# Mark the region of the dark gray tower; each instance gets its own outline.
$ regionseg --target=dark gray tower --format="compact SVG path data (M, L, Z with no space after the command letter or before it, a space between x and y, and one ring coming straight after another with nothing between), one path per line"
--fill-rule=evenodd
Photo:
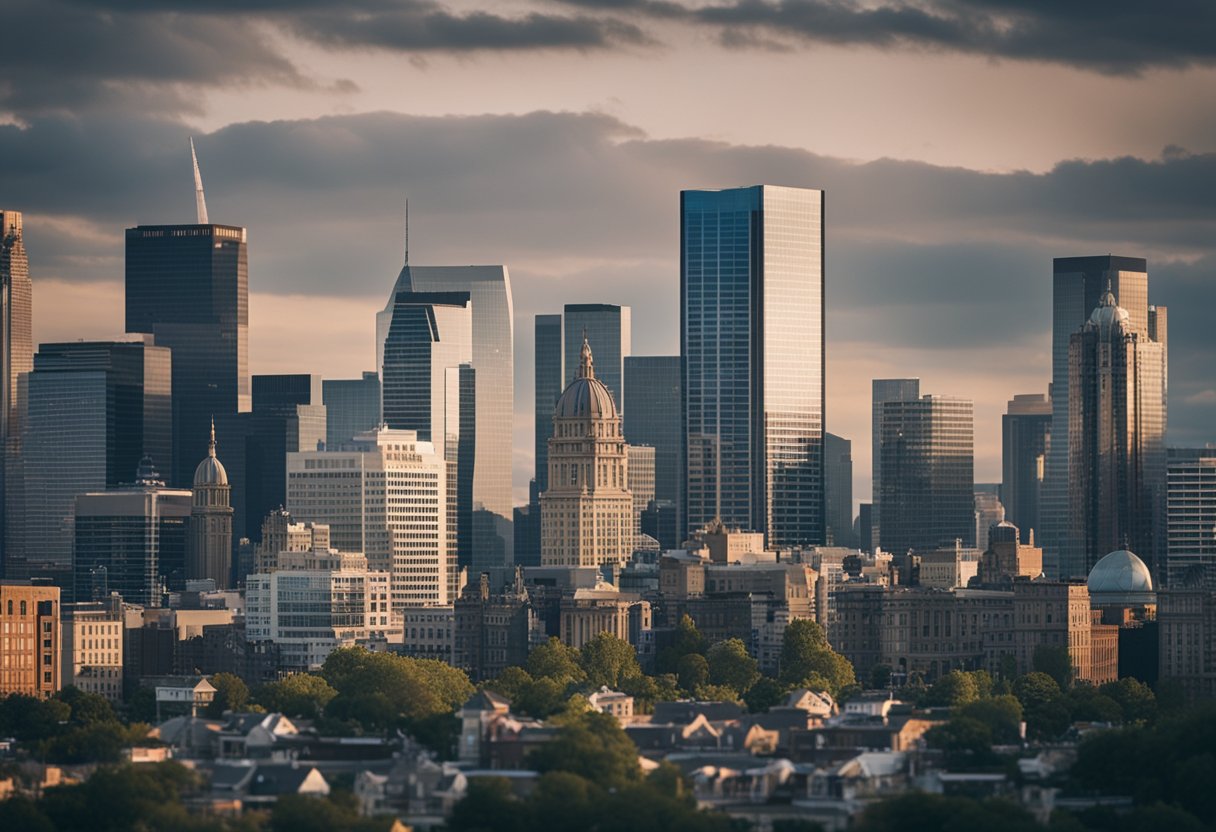
M17 211L0 210L0 576L5 576L7 554L19 552L24 542L23 531L24 504L21 498L21 448L24 389L20 377L33 369L32 314L32 284L29 274L28 258L23 244L23 214Z

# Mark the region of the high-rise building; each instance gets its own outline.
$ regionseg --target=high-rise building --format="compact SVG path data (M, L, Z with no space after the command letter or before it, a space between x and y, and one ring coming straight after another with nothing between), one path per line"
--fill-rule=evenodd
M1089 321L1070 337L1069 363L1068 488L1070 521L1064 545L1059 550L1058 568L1062 577L1084 577L1105 554L1122 548L1142 553L1155 572L1161 568L1156 527L1165 518L1165 403L1166 361L1164 344L1154 341L1147 329L1138 328L1130 313L1118 305L1114 294L1108 291L1093 311Z
M543 314L535 316L534 333L534 396L535 400L534 451L534 477L536 494L544 492L548 486L547 454L549 441L552 437L552 412L566 385L564 369L563 318L557 314Z
M197 466L193 477L190 522L190 540L186 572L188 580L213 579L218 590L234 586L232 571L233 564L231 491L226 470L217 457L214 426L211 432L207 456Z
M1204 586L1207 575L1216 576L1216 448L1170 448L1167 473L1167 547L1165 575L1170 589L1192 586Z
M878 543L884 550L898 554L911 550L931 550L960 539L966 547L974 547L975 523L973 485L973 403L968 400L927 394L919 399L885 401L881 407L881 492L882 517Z
M0 577L5 576L7 554L10 550L17 554L24 545L23 529L24 505L21 496L23 483L21 469L22 420L25 412L25 388L20 376L33 370L32 311L32 284L29 274L28 258L23 241L23 214L17 211L0 210Z
M76 602L103 600L112 592L118 592L125 601L147 607L160 607L163 589L184 589L187 570L192 495L189 490L168 488L146 458L141 464L134 484L79 495L75 501L73 580L64 596Z
M0 699L15 693L47 700L61 689L61 648L60 589L54 586L34 585L27 581L0 580Z
M851 441L827 432L824 445L825 463L825 485L827 529L826 545L856 548L857 541L853 531L852 494L852 473Z
M1000 495L1007 519L1023 532L1023 542L1027 542L1031 533L1040 529L1040 503L1052 425L1052 403L1044 394L1018 394L1008 402L1007 410L1002 419L1002 479Z
M989 545L989 531L991 527L1006 521L1006 510L999 496L1000 485L990 483L976 483L974 487L974 501L975 529L973 537L973 546L980 551L986 551Z
M540 496L542 536L541 546L542 566L581 566L622 565L631 559L634 540L633 500L628 488L628 458L621 428L621 420L610 391L595 375L590 345L584 340L578 374L559 398L553 414L553 434L549 448L549 489Z
M471 572L513 563L512 459L514 407L513 311L510 280L506 266L419 267L407 264L401 270L385 308L377 316L378 366L384 367L385 348L397 295L402 292L433 293L469 293L472 311L472 362L475 406L472 517Z
M25 513L24 576L56 576L70 590L73 543L73 504L77 495L116 487L131 480L146 455L154 461L171 458L172 443L170 350L137 342L104 343L78 342L41 345L28 380L28 414L23 438Z
M919 379L915 378L905 379L872 379L872 494L870 514L870 529L873 545L878 547L880 539L880 505L882 488L881 483L881 448L883 432L882 423L882 408L884 403L890 401L914 401L920 398Z
M728 526L766 533L770 548L823 544L825 530L823 472L824 388L824 192L768 185L719 191L685 191L681 193L681 337L687 477L686 521L690 529L699 529L718 518Z
M1052 393L1052 442L1048 451L1040 511L1042 534L1037 536L1044 551L1044 569L1049 578L1061 576L1061 558L1076 560L1075 553L1064 553L1070 545L1069 438L1070 401L1069 396L1069 352L1071 336L1085 324L1109 287L1127 314L1132 329L1148 333L1164 345L1166 341L1166 308L1149 306L1147 265L1145 259L1105 255L1101 256L1057 258L1053 261Z
M124 668L123 656L124 628L123 599L114 593L103 600L64 603L61 608L62 632L62 682L85 692L102 696L115 705L122 703Z
M649 445L655 450L655 499L667 503L664 528L671 527L673 534L663 540L665 548L675 548L683 539L685 528L681 513L685 489L684 438L681 389L681 362L679 356L630 356L625 359L625 392L632 405L623 415L623 427L626 441L632 445Z
M624 362L631 354L631 307L607 304L566 304L563 311L564 335L562 390L577 376L584 337L594 347L596 355L596 374L613 395L619 412L625 413Z
M642 514L650 503L655 499L655 472L656 454L654 448L640 445L626 445L627 458L627 487L632 496L633 502L635 549L642 533L641 520Z
M446 463L432 443L420 441L413 431L381 429L355 438L350 450L298 452L287 455L287 509L298 521L329 525L333 548L347 552L363 552L372 571L388 571L391 577L391 600L394 610L407 606L451 604L452 587L458 586L457 566L448 540Z
M365 371L360 379L327 379L322 382L322 402L326 408L326 444L328 449L337 450L341 444L352 440L354 436L375 429L381 418L381 397L379 376L377 371Z

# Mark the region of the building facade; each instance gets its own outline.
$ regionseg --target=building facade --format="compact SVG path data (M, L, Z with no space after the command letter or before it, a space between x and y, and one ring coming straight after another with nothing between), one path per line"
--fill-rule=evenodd
M686 520L689 529L700 528L718 517L727 525L766 533L770 547L822 544L825 531L823 465L824 399L824 192L817 190L767 186L714 191L681 192L681 338L687 475Z
M226 470L217 457L214 426L212 427L207 456L197 466L193 477L190 519L190 540L186 573L188 580L213 579L218 590L234 586L232 533L233 511L231 504L231 491Z
M123 649L125 627L122 600L115 594L103 600L79 602L62 606L62 665L61 678L64 686L71 685L82 691L99 695L116 705L122 702L124 672Z
M656 455L654 447L631 445L626 445L627 458L627 487L632 497L633 504L635 549L642 534L642 514L656 495L655 479Z
M552 413L566 385L564 365L563 317L559 314L541 314L534 317L534 467L535 494L543 493L548 488L548 468L547 463L548 445L552 435Z
M1207 574L1215 574L1216 564L1216 448L1200 449L1170 449L1167 471L1167 545L1164 575L1170 588L1201 585Z
M597 361L597 376L611 392L619 412L625 413L624 361L631 355L632 333L630 307L607 304L565 304L563 312L563 369L562 390L577 377L583 339L595 346Z
M360 379L327 379L322 382L322 401L326 409L326 448L337 451L343 443L350 441L358 434L375 429L381 418L381 392L379 374L375 371L365 371Z
M61 626L60 591L58 587L37 585L24 581L0 580L0 698L12 694L21 694L42 699L50 698L61 689Z
M681 360L679 356L628 356L624 362L624 388L632 406L623 415L623 428L626 441L632 445L647 445L655 448L655 499L671 504L671 533L658 538L663 548L676 548L682 541L687 528L682 515L685 489L684 440L682 402Z
M889 401L914 401L920 398L920 381L914 377L906 379L872 379L872 496L870 512L870 531L873 547L878 547L880 540L880 509L882 473L881 461L882 457L883 417L883 404Z
M852 464L851 441L827 432L825 436L825 482L827 526L826 545L856 548L857 540L853 530Z
M33 370L32 307L32 284L29 273L29 263L23 240L23 216L21 212L0 209L0 577L7 575L6 562L10 555L18 556L24 546L24 504L22 498L21 453L26 390L19 377ZM14 572L24 571L18 567Z
M1005 517L1028 536L1040 528L1039 511L1052 425L1052 403L1044 394L1019 394L1008 402L1006 413L1002 416L1002 481L1000 489L1000 499L1005 508Z

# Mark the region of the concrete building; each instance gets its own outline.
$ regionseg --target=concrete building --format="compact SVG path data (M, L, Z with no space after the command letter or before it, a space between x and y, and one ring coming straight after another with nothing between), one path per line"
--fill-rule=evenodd
M627 487L632 496L634 523L634 549L642 534L642 514L650 503L656 496L656 450L648 446L626 445L627 459Z
M628 489L628 459L621 429L621 420L610 390L595 376L591 346L584 340L578 376L564 391L553 414L554 431L549 447L549 489L541 496L542 566L578 566L623 565L631 558L635 534L633 498Z
M1020 578L1037 579L1043 575L1043 551L1034 545L1034 533L1029 534L1029 543L1019 543L1019 530L1015 525L1006 521L990 529L989 544L980 560L978 578L981 585L991 587L1007 584Z
M60 691L62 662L60 592L58 587L32 584L24 581L0 580L0 697L12 694L21 694L46 699Z
M764 534L728 528L720 521L715 521L691 535L690 542L695 545L703 546L707 551L709 561L720 564L751 562L758 560L772 559L772 555L765 555Z
M527 592L518 574L514 583L496 592L492 591L488 574L483 573L477 582L469 582L454 606L455 627L452 664L468 673L472 680L479 681L496 677L509 667L525 665L537 625Z
M377 371L364 371L360 379L325 379L322 383L322 402L326 409L326 449L338 450L343 443L351 441L356 435L375 429L381 419L381 390L380 379Z
M185 577L190 580L213 579L216 589L226 589L234 585L232 534L233 512L231 504L231 491L226 470L217 457L214 423L208 447L208 455L196 467L193 479L188 556Z
M419 440L413 431L382 429L358 436L347 451L303 452L288 455L287 509L297 520L329 525L332 546L340 551L364 553L371 570L390 573L392 610L399 611L404 607L448 604L459 575L449 541L445 461L432 444Z
M1169 588L1201 585L1205 575L1216 568L1216 448L1199 449L1170 449L1167 473L1167 545L1164 575Z
M61 676L64 686L71 685L82 691L102 696L115 705L123 700L124 662L123 652L124 638L124 612L121 598L115 594L104 600L80 602L62 605L62 667Z
M1157 614L1159 645L1159 678L1179 685L1191 701L1216 698L1216 592L1208 585L1173 586L1157 594Z
M435 659L451 665L453 659L453 648L455 637L456 622L454 605L428 607L407 607L402 612L402 648L404 655L419 658Z
M922 553L916 556L919 562L917 567L918 575L916 583L922 587L943 589L964 588L978 575L981 553L979 549L963 547L961 541L956 540L954 546L944 547Z
M1039 511L1051 434L1052 414L1052 403L1045 394L1018 394L1008 402L1006 413L1002 417L1002 479L1000 497L1008 519L1028 536L1040 528Z
M633 593L623 593L611 588L581 588L562 596L560 604L560 627L559 638L567 645L578 650L602 633L608 633L637 647L643 641L643 635L652 629L651 604Z
M1005 508L998 496L999 484L981 484L977 483L974 492L974 510L975 516L974 547L982 552L988 548L989 540L989 532L991 527L1004 521L1006 516Z

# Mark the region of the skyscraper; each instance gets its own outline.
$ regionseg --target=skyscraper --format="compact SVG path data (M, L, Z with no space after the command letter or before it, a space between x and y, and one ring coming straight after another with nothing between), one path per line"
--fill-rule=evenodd
M327 426L326 431L326 444L329 449L336 450L343 442L349 442L355 435L375 429L381 418L381 400L380 379L377 371L365 371L360 379L327 379L322 382L322 399L326 409Z
M563 311L564 325L564 375L562 382L562 390L577 376L584 334L596 352L596 375L612 393L619 412L625 413L624 361L631 353L631 307L607 304L566 304Z
M577 567L625 564L632 557L634 538L633 500L628 488L628 458L619 415L609 389L596 378L590 344L585 340L581 350L578 374L562 394L553 413L553 433L549 449L549 489L540 496L541 513L542 565Z
M974 547L975 525L973 482L973 403L968 400L930 395L913 400L896 400L883 402L881 418L881 490L882 516L878 546L897 555L911 550L926 551L960 539L966 547Z
M475 378L475 446L473 466L473 508L471 566L474 571L508 565L513 562L512 454L514 409L513 310L510 280L506 266L419 267L407 264L401 270L385 309L377 315L378 366L383 366L385 339L388 335L395 300L399 292L464 292L470 294L472 310L472 366Z
M686 476L683 456L684 436L681 391L681 361L679 356L630 356L625 359L625 392L632 406L623 414L623 425L626 441L632 445L649 445L655 449L655 499L671 503L667 512L676 514L671 524L677 532L663 540L670 549L682 543L685 526L682 517Z
M1002 478L1000 498L1005 509L1006 519L1021 530L1023 544L1029 542L1031 532L1041 533L1040 518L1040 504L1052 423L1052 404L1044 394L1018 394L1008 402L1007 411L1002 418Z
M206 455L211 418L216 417L221 427L221 441L230 441L223 433L225 416L250 410L251 397L248 361L248 277L246 228L208 223L196 164L196 195L199 211L197 225L143 225L126 230L126 332L152 334L156 345L173 350L173 400L174 450L172 459L155 460L170 483L188 488L195 463Z
M23 576L56 575L69 587L73 539L73 504L77 495L112 488L132 480L144 456L169 458L172 446L170 350L138 342L41 344L28 380L28 418L24 427L24 493L27 500Z
M217 457L215 431L212 427L207 456L197 466L193 477L190 522L190 541L185 575L190 579L213 579L218 590L234 586L232 572L232 532L233 510L231 506L231 491L226 470ZM286 478L284 458L281 478ZM245 578L238 575L238 582Z
M655 449L649 446L626 444L627 464L627 488L632 495L635 549L642 533L641 516L655 496Z
M1167 516L1168 544L1165 574L1170 590L1191 586L1201 587L1212 577L1216 577L1216 448L1170 448L1167 475Z
M21 449L24 390L19 377L33 369L32 314L32 284L29 274L28 260L23 241L23 216L21 212L0 209L0 577L5 576L7 554L10 549L16 551L23 545L24 506L21 497Z
M1068 461L1069 531L1060 552L1059 569L1062 577L1084 577L1102 556L1118 549L1130 549L1141 556L1155 573L1162 565L1157 554L1156 524L1164 521L1165 455L1165 387L1166 370L1164 345L1152 340L1147 329L1138 329L1129 312L1118 305L1114 294L1108 290L1094 310L1088 322L1070 337L1069 364L1069 450Z
M552 436L552 412L567 382L564 371L563 317L556 314L535 315L534 334L534 419L534 469L535 491L538 495L548 488L547 456L549 440Z
M111 591L119 593L126 602L151 607L160 607L163 587L182 590L186 579L191 515L191 491L167 488L149 459L143 459L132 484L78 495L75 501L74 548L72 568L72 583L65 592L66 599L78 601L103 600Z
M857 542L853 529L853 513L852 482L853 470L851 452L851 441L830 433L825 433L825 481L827 532L826 545L856 548Z
M817 190L770 186L681 193L681 337L687 477L686 521L690 529L700 529L718 517L725 525L766 533L769 547L822 544L825 532L823 474L824 390L824 192Z
M913 401L919 398L919 379L910 378L906 379L872 379L872 495L870 513L870 533L873 546L880 546L880 506L882 487L881 451L883 431L882 422L883 403L890 401Z
M1145 259L1105 255L1101 256L1057 258L1053 261L1052 396L1052 442L1048 452L1040 514L1042 532L1040 544L1044 551L1044 570L1048 577L1060 577L1061 558L1076 560L1075 552L1065 553L1070 544L1069 497L1069 345L1071 336L1085 324L1109 287L1129 317L1132 328L1153 334L1164 345L1166 341L1166 311L1164 307L1151 308L1149 302L1147 265Z

